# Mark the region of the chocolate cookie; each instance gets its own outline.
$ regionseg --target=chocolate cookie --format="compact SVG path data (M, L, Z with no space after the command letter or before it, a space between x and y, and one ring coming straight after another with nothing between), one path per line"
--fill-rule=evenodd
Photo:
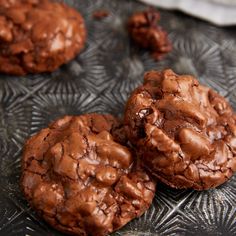
M136 44L141 47L150 50L154 59L158 60L162 59L162 57L172 49L172 46L168 39L167 34L158 24L159 20L160 20L160 16L159 12L154 10L155 9L150 9L143 12L138 12L131 16L128 22L128 29L131 37Z
M135 90L128 101L125 114L125 122L128 136L130 140L136 147L142 159L143 165L154 175L165 183L173 187L180 188L193 188L199 190L207 189L215 187L227 181L233 174L236 170L236 117L227 101L213 90L200 84L194 77L187 75L180 76L176 74L171 70L166 70L162 72L152 71L145 74L144 80L144 84Z
M154 196L155 184L144 171L142 171L134 161L134 157L132 151L120 142L125 142L122 132L122 127L116 119L109 115L90 114L79 116L67 116L52 123L49 127L41 131L26 142L24 151L22 164L23 168L22 181L22 189L27 199L31 205L47 222L60 231L74 235L105 235L118 229L134 218L140 216L150 205Z
M63 64L74 58L81 50L84 46L86 37L86 32L83 18L78 12L62 3L51 2L48 0L0 0L0 72L15 75L24 75L30 73L52 72L53 71Z

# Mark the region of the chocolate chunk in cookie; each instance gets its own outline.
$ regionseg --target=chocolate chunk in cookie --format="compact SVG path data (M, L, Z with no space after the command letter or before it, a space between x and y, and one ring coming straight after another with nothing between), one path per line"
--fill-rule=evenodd
M129 99L126 109L125 120L127 134L130 140L137 148L143 164L155 176L170 186L178 188L193 188L199 190L212 188L224 183L231 177L236 170L236 116L227 101L213 90L200 84L194 77L187 75L180 76L176 74L171 70L166 70L161 72L151 71L145 74L144 84L135 90Z
M131 37L136 44L141 47L150 50L154 59L158 60L162 59L164 55L170 51L171 51L172 47L167 36L167 34L158 24L158 23L160 19L160 13L153 9L150 9L143 12L138 12L131 16L128 22L128 29Z
M30 73L52 72L60 66L74 58L81 50L84 46L86 37L86 32L83 18L78 12L62 3L51 2L48 0L15 0L11 1L7 0L0 0L0 72L15 75L24 75Z
M23 156L22 165L23 170L21 183L24 194L31 205L47 222L57 229L63 232L75 235L95 235L97 236L106 235L118 229L133 219L143 214L149 207L154 196L155 184L134 160L134 155L130 149L122 144L126 142L122 133L122 125L113 117L109 115L89 114L80 116L67 116L54 122L47 128L42 130L26 142Z

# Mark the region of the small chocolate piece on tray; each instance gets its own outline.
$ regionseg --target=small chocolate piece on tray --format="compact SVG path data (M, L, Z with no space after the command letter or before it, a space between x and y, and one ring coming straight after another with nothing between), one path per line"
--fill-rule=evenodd
M0 72L13 75L25 75L31 73L51 72L55 70L63 64L66 63L75 57L81 50L84 47L86 38L86 31L84 21L79 12L62 3L58 3L47 0L18 0L12 1L0 0Z
M24 193L31 206L51 225L55 228L65 233L73 235L90 235L99 236L106 235L120 228L133 219L140 216L149 208L155 193L155 184L147 174L147 173L140 168L131 149L125 146L125 137L122 133L122 126L117 119L110 115L89 114L78 116L67 116L54 122L47 128L42 130L26 142L22 162L22 174L21 185Z
M128 23L128 28L130 35L132 39L136 44L142 48L149 49L154 59L158 60L162 59L165 54L171 51L172 47L172 46L169 40L166 32L158 25L158 21L160 20L160 16L159 12L152 8L150 8L150 9L143 12L138 12L132 15L129 20Z
M193 77L189 75L177 75L171 70L165 70L161 72L151 71L146 73L144 79L144 83L133 92L126 106L125 119L126 130L129 139L135 147L145 168L160 180L169 185L176 188L192 188L198 190L210 189L218 186L224 183L233 175L236 170L236 116L229 104L224 98L211 89L202 85Z
M93 18L97 20L101 20L109 16L109 11L108 11L104 9L100 9L102 10L97 10L93 12Z

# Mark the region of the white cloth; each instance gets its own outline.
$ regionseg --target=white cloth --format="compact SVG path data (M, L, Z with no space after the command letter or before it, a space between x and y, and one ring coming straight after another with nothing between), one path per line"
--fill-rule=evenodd
M168 9L174 9L179 10L191 15L195 16L213 23L220 26L225 26L236 25L236 0L141 0L141 1L151 5L157 6L161 8Z

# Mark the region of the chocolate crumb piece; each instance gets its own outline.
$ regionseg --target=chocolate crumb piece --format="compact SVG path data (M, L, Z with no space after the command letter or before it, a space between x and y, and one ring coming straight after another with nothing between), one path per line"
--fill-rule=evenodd
M13 75L25 75L31 73L51 72L57 69L58 67L74 58L82 49L84 47L86 38L86 31L84 21L79 12L63 3L59 3L54 1L44 0L15 0L11 1L7 0L0 0L0 72Z
M106 10L97 10L93 12L93 18L97 20L101 20L109 16L109 12Z
M172 46L168 38L167 33L158 25L159 19L160 21L160 16L159 12L152 8L150 9L142 12L138 12L131 16L128 22L128 29L131 37L134 42L139 46L146 49L150 50L150 51L152 55L155 60L159 60L163 58L164 55L172 50Z
M117 119L110 115L89 114L78 116L67 116L54 122L47 128L42 130L26 142L22 162L22 174L21 183L22 189L27 199L33 208L51 225L55 228L65 233L73 235L88 235L101 236L106 235L120 228L133 219L140 216L149 208L155 193L155 184L148 175L139 166L132 150L125 146L125 137L122 133L121 125Z
M135 146L143 164L152 174L165 183L176 188L192 188L198 190L210 189L218 186L224 183L233 175L236 170L236 115L226 100L210 88L202 85L193 77L189 75L177 75L171 70L165 70L161 72L151 71L146 73L144 79L144 84L137 88L130 97L127 104L125 115L125 122L127 134L129 139Z

